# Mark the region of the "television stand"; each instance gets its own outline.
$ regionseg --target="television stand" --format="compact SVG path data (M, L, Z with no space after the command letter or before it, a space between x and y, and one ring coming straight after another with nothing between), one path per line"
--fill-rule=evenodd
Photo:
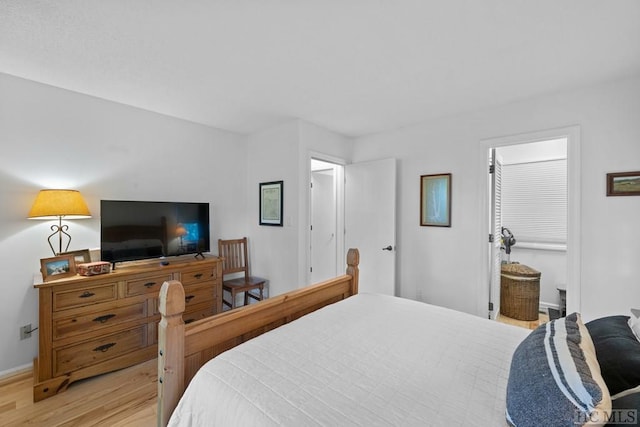
M200 257L201 259L205 259L205 257L203 253L201 252L199 252L194 255L194 258L198 259Z
M34 365L33 400L39 401L64 391L68 386L76 381L130 366L158 357L159 293L164 282L175 280L181 281L186 294L183 321L189 323L222 312L222 259L214 256L208 256L202 260L186 256L173 258L169 266L161 266L157 259L134 263L120 264L113 272L91 276L74 276L43 282L41 278L34 278L34 287L38 290L39 306L39 342L38 357Z

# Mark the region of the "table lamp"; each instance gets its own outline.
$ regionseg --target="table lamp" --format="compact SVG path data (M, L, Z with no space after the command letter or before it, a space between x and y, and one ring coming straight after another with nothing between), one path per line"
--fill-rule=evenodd
M48 238L49 245L54 255L63 252L62 247L63 234L67 236L68 240L64 252L68 250L71 240L71 236L67 233L68 225L62 225L62 218L69 219L81 219L90 218L91 215L83 198L79 191L75 190L45 189L40 191L28 215L28 219L58 219L59 223L51 226L52 233ZM58 251L55 250L51 240L56 234L58 234L59 246Z

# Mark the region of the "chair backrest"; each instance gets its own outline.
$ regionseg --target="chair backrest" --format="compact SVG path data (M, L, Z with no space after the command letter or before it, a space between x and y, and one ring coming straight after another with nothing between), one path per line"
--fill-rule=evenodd
M249 267L247 247L247 238L245 237L240 239L218 240L218 252L220 257L223 257L222 270L223 275L235 273L244 272L245 278L249 276Z

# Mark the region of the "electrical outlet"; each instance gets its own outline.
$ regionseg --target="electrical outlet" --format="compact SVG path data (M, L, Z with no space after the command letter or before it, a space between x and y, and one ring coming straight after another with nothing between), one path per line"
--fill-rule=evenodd
M23 340L31 337L32 331L32 329L31 324L28 324L21 327L20 328L20 339Z

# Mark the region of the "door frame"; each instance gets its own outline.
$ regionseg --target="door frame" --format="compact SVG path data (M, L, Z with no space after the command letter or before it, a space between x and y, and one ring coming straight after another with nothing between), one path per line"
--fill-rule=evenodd
M478 303L477 310L479 314L483 315L487 313L491 272L487 260L490 259L488 238L489 232L486 224L490 224L489 211L489 179L487 179L490 149L502 146L522 144L554 139L563 137L567 139L567 196L568 200L567 213L567 312L581 311L581 222L580 125L564 127L486 139L480 141L479 169L481 177L478 181L478 191L480 208L479 225L480 258L481 262L478 280Z

